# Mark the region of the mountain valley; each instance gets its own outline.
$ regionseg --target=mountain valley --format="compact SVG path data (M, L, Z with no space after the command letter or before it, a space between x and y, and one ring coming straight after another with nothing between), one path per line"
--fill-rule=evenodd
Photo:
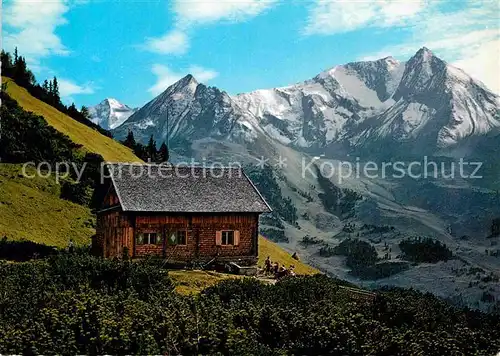
M497 238L489 238L493 219L500 215L499 181L497 174L500 161L493 150L479 148L500 147L499 98L481 83L435 56L429 49L423 48L405 63L391 57L369 62L357 62L334 67L307 81L286 87L267 89L232 96L217 88L198 83L192 75L184 77L134 113L121 125L111 130L116 139L124 139L130 129L139 142L146 143L151 136L157 143L168 142L172 163L225 164L240 164L251 170L267 166L272 173L256 179L269 203L278 207L272 217L261 220L262 232L290 251L297 251L310 263L327 272L359 284L416 286L444 297L483 309L492 307L480 301L484 291L499 297L500 256ZM345 238L358 238L374 245L380 258L396 263L403 260L398 247L402 238L430 237L442 241L453 253L455 260L411 266L408 270L370 282L353 276L341 257L326 258L319 255L321 247L338 245ZM401 161L407 167L413 162L420 162L415 171L408 170L403 178L380 170L382 163ZM459 164L459 157L467 161L481 159L481 175L486 179L468 179L473 173L472 164L464 169ZM493 282L484 282L475 274L453 276L456 270L480 268L487 275L494 274ZM393 230L384 234L362 231L363 225L390 226ZM365 174L365 166L378 166L376 177ZM313 245L301 243L306 236L313 236L320 241ZM352 203L350 191L361 197ZM354 226L349 234L342 234L347 226ZM425 283L427 273L435 283ZM278 186L279 190L267 191L269 186ZM329 183L319 183L323 174ZM420 176L416 179L411 177L412 172ZM422 178L424 171L431 177ZM440 283L451 278L454 282Z

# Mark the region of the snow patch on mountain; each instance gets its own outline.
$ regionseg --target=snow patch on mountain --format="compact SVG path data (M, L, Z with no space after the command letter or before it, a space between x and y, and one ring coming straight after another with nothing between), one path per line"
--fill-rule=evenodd
M91 121L107 130L116 128L126 121L137 109L133 109L126 105L113 98L106 98L100 103L96 105L89 108L89 112L91 117Z

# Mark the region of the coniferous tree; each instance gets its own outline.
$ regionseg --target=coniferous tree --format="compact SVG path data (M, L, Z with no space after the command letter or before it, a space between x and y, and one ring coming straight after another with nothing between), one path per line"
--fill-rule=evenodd
M167 162L169 158L169 152L168 148L165 143L166 142L163 142L158 151L157 157L157 161L160 163Z
M491 236L493 237L500 236L500 218L497 218L493 220L491 228Z
M13 64L12 59L10 53L6 52L3 49L1 52L1 59L0 57L2 75L5 76L12 77L13 75Z
M137 143L134 149L134 154L141 159L145 161L147 161L149 156L147 151L147 147L145 145L138 143Z
M29 70L27 68L26 62L24 57L20 56L17 60L14 66L14 75L13 75L15 82L24 87L29 88L34 84L34 77L33 73Z
M130 130L128 130L128 133L126 138L123 142L123 144L127 147L132 148L130 149L135 149L136 147L136 142L132 131Z
M52 93L53 103L54 105L58 105L60 102L60 98L58 82L56 77L54 76L52 83Z
M80 111L73 106L68 107L61 102L59 90L59 86L56 76L51 80L46 80L41 84L37 84L34 76L27 66L26 59L18 55L17 50L14 52L16 59L12 62L12 55L8 52L1 50L1 65L2 75L12 78L17 84L25 88L32 96L45 102L54 107L58 110L68 115L77 121L97 130L105 136L112 137L111 133L91 121L87 110Z
M81 114L80 113L76 107L74 103L73 103L68 107L67 112L67 114L71 117L78 117L76 116Z
M155 162L156 160L156 155L157 151L156 147L156 143L154 140L153 135L151 135L147 147L146 147L148 158L151 162Z
M91 116L89 111L87 107L86 106L82 106L80 112L81 115L84 119L89 120L90 120Z
M15 47L14 54L14 65L16 65L18 61L18 51L17 47Z

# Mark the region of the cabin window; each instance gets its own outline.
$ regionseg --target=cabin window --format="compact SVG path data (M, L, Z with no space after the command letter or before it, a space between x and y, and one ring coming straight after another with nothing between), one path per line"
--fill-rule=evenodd
M221 244L224 245L234 245L234 231L230 230L228 231L222 231L222 239Z
M162 243L161 236L160 236L155 232L153 233L139 233L136 238L136 245L153 244L160 244Z
M187 231L185 230L176 230L178 231L173 231L170 233L169 242L172 245L186 245L187 243Z
M240 241L240 231L236 230L223 230L221 231L217 231L216 234L216 241L215 241L217 246L238 246Z

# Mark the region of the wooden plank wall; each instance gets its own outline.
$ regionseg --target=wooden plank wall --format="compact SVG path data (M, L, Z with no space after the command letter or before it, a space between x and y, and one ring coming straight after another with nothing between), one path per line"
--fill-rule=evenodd
M119 205L119 200L115 190L113 186L111 186L104 199L104 201L102 207L103 208Z
M97 243L104 257L122 256L124 246L128 247L129 256L140 257L150 255L164 256L170 259L178 261L187 261L195 259L209 259L216 256L223 257L232 257L257 256L258 246L258 214L230 214L208 215L149 215L143 214L139 215L127 214L120 211L108 211L99 214L97 224ZM216 232L222 230L239 230L240 238L238 246L216 246ZM155 245L136 245L134 240L135 234L142 232L156 232L162 235L164 243ZM177 230L187 230L187 244L174 246L167 243L168 233Z
M119 211L110 211L108 212L99 213L97 219L97 236L96 241L99 254L105 257L123 256L124 247L127 247L129 256L132 256L133 248L133 228L130 222L129 216Z
M151 232L152 230L164 233L164 245L135 245L135 256L142 256L151 254L158 255L165 255L165 258L185 261L197 258L211 258L217 256L257 256L258 246L258 214L235 214L201 215L137 215L136 220L136 232ZM238 230L240 234L240 242L238 246L216 246L216 232L221 230ZM172 231L178 229L187 229L187 245L172 246L166 243L168 237L165 231Z

